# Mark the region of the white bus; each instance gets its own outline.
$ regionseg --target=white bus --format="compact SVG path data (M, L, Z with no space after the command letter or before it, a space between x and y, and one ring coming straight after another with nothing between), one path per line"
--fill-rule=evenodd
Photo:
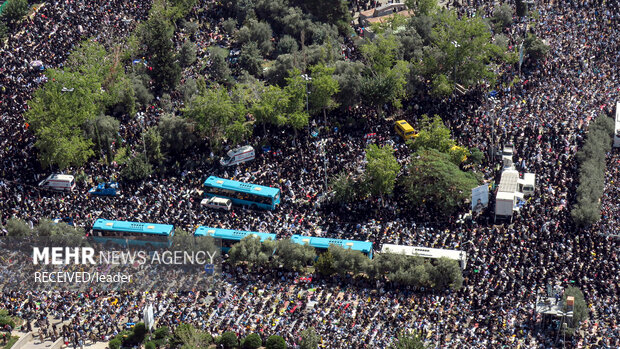
M620 147L620 102L617 102L616 109L615 126L614 141L613 146L616 147Z
M439 258L444 257L458 261L462 270L466 269L467 260L467 256L466 252L458 250L440 249L422 247L390 244L384 244L381 249L381 253L403 254L409 256L417 256L425 258Z

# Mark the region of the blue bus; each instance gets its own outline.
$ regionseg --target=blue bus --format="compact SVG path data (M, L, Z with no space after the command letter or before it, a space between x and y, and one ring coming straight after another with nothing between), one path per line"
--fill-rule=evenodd
M174 235L174 225L162 224L121 221L101 219L97 219L93 225L92 230L92 235L94 243L100 243L106 245L117 245L125 248L129 246L137 246L149 248L166 248L172 246L172 239Z
M234 204L245 205L254 208L259 208L273 210L280 202L280 189L276 188L241 182L210 176L204 183L206 196L211 197L216 196L231 199Z
M204 226L200 226L194 231L194 236L197 237L210 236L216 239L221 239L222 243L222 251L226 253L229 251L233 244L238 242L247 236L251 236L250 235L259 237L261 242L263 242L268 239L275 241L276 239L276 234L258 232L234 230L228 229L213 228Z
M373 258L373 244L367 241L349 240L305 236L299 235L294 235L290 238L293 242L302 245L307 244L315 248L319 253L327 251L329 245L337 245L347 249L359 251L371 259Z

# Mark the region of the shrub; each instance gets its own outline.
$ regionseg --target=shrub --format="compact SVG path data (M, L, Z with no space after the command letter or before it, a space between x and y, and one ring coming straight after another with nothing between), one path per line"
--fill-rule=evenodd
M112 349L120 349L122 344L121 339L119 338L113 338L108 344L109 348Z
M228 331L224 333L220 336L218 340L218 344L222 345L225 349L229 349L234 348L238 346L238 340L237 335L233 332Z
M285 340L284 340L281 336L273 335L267 339L265 347L268 349L285 349L287 348Z
M261 347L262 343L262 341L259 335L255 333L253 333L244 338L241 345L243 349L257 349Z

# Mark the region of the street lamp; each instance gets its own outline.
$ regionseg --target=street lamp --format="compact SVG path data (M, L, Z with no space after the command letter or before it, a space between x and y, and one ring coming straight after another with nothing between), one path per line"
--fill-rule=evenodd
M143 132L142 133L143 146L145 158L146 158L148 162L148 159L145 140L144 135L146 127L145 126L145 117L144 113L138 113L137 115L137 119L138 119L142 127Z
M325 149L325 144L326 140L324 138L320 143L320 147L323 157L324 177L325 195L327 192L327 186L328 188L327 179L327 159Z
M305 85L306 93L306 109L308 115L309 113L309 102L308 98L309 94L308 87L308 81L312 80L312 78L306 74L302 74L301 77L305 80L306 86ZM308 125L308 142L310 138L310 125Z
M457 48L461 46L457 41L453 41L451 42L455 48L455 56L453 78L455 85L456 83L456 75L457 57Z
M306 84L306 110L308 114L309 107L308 94L309 96L308 85L308 81L312 80L312 78L306 74L302 74L301 77L305 80Z

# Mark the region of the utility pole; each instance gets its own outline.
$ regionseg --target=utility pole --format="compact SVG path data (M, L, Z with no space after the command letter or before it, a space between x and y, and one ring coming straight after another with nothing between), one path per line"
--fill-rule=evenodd
M457 41L452 41L453 46L454 44L455 50L455 59L454 64L453 79L455 85L457 83L456 79L457 61L457 51L460 46Z

